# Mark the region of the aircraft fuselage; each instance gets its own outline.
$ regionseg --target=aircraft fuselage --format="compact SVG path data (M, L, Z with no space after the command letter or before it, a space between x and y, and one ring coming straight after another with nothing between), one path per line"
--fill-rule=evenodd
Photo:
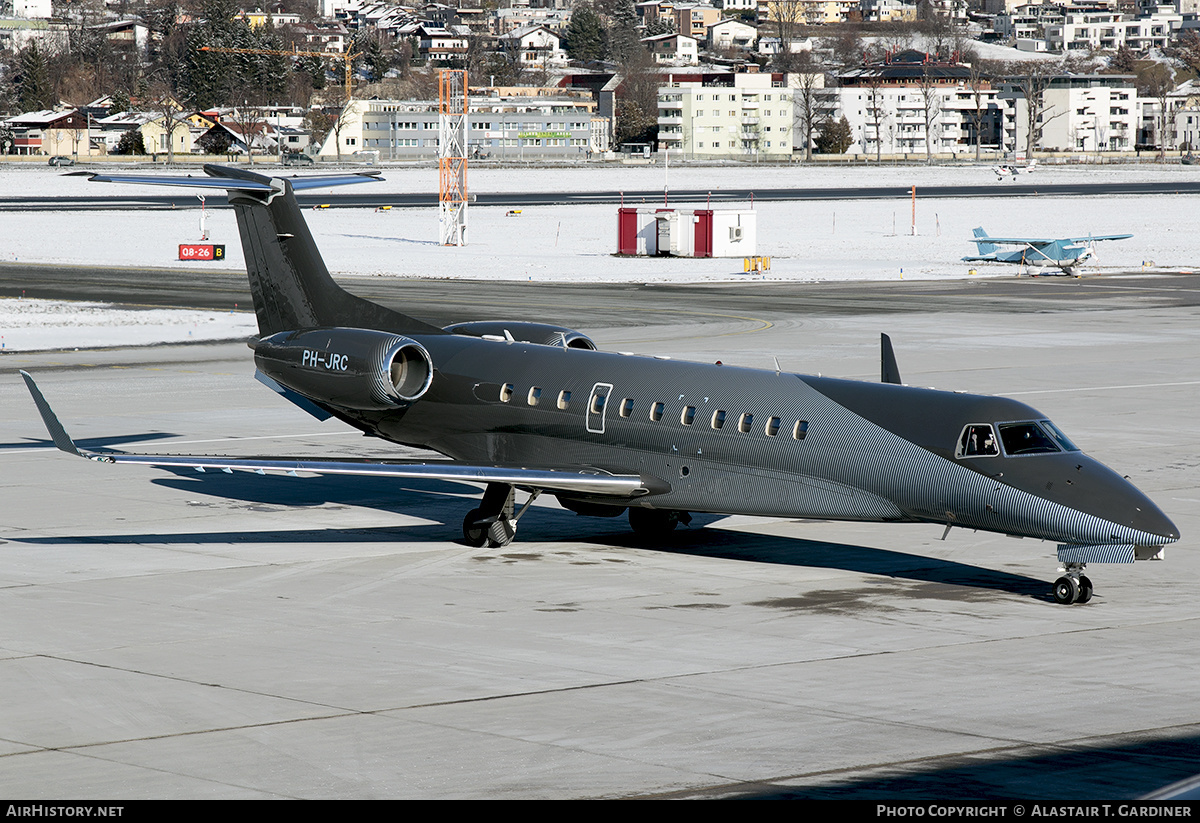
M460 461L483 464L578 468L643 475L652 494L602 503L672 510L846 520L931 522L1078 544L1162 545L1178 538L1172 524L1141 491L1077 449L1012 456L998 448L991 456L955 456L956 444L966 426L1046 421L1045 414L1010 399L760 370L454 335L413 336L429 353L436 368L428 393L407 408L389 412L337 412L361 428L395 442L431 448Z

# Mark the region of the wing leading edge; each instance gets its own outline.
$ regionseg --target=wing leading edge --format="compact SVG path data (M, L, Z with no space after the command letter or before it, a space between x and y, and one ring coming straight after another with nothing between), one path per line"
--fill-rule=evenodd
M1070 244L1127 239L1132 238L1133 234L1114 234L1112 235L1099 235L1079 236L1064 238L1003 237L984 236L976 238L987 243L1015 245L1026 245L1035 247L1044 246L1056 243Z
M20 371L56 447L67 453L99 462L144 465L166 468L191 468L197 471L217 470L228 472L239 470L264 474L271 470L295 475L301 472L322 475L346 475L497 483L536 489L618 497L639 497L661 489L653 489L654 481L648 481L639 475L618 475L596 469L566 470L535 468L471 465L450 461L414 462L361 459L318 460L292 457L258 457L240 458L221 456L136 454L116 451L97 452L79 448L70 437L31 376Z

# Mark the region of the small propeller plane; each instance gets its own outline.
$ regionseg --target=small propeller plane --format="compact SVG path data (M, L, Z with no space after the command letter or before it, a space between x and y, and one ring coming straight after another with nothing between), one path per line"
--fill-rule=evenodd
M485 484L481 502L464 517L462 535L469 546L501 547L514 540L518 522L544 491L579 515L611 517L626 513L634 532L659 538L696 512L897 523L932 523L952 527L1055 541L1063 573L1053 587L1056 602L1087 603L1094 587L1083 571L1086 563L1158 559L1180 531L1154 503L1120 475L1087 456L1040 411L1008 398L915 388L903 384L889 338L881 336L881 381L877 383L604 352L579 331L544 322L478 321L438 327L348 293L330 277L297 204L294 190L371 181L369 173L290 178L206 165L207 179L90 174L93 181L224 188L237 217L260 334L251 341L259 381L320 419L332 418L381 440L427 448L446 457L424 461L139 454L77 447L29 374L21 373L57 448L105 464L137 464L176 469L324 474L457 480Z
M981 226L973 230L979 256L962 257L963 262L994 262L1036 267L1057 267L1065 274L1078 277L1080 268L1085 261L1094 257L1094 243L1099 241L1118 240L1131 238L1133 234L1095 235L1057 239L1025 237L990 237ZM1000 245L1020 247L1013 251L1001 251Z

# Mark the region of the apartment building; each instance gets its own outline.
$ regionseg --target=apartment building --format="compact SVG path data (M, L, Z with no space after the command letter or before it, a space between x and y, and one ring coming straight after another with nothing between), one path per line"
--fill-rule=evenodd
M788 158L793 152L793 100L795 76L776 73L750 74L675 75L675 81L658 89L659 144L661 149L680 151L685 157L711 159Z

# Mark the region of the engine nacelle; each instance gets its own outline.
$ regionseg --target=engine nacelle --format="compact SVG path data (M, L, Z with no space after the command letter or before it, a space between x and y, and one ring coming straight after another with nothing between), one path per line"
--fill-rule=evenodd
M598 349L593 341L585 335L575 330L555 325L515 321L471 321L448 326L443 330L456 334L502 340L507 339L506 332L515 341L546 345L593 350Z
M434 366L427 350L413 339L390 333L366 329L342 328L323 328L294 332L281 332L259 340L255 346L255 361L258 369L281 384L319 402L355 410L376 411L406 407L426 393L432 381Z

